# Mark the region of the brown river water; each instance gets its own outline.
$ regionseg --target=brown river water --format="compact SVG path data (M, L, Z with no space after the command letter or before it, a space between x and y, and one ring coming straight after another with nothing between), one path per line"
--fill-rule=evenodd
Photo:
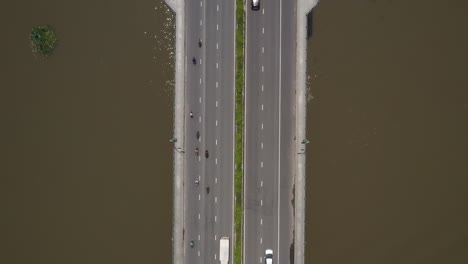
M1 236L0 263L69 263L170 263L172 258L172 147L168 140L172 138L173 106L174 15L159 1L69 1L45 0L41 1L6 1L1 6L2 48L0 91L0 117L2 127L0 131L0 172ZM37 59L32 55L28 38L31 27L42 24L52 24L58 33L59 44L54 54L47 59Z
M0 14L2 32L0 71L0 209L0 263L77 264L90 263L172 263L172 146L167 142L172 136L172 96L174 48L174 15L159 1L44 1L11 1L3 3ZM309 40L308 66L310 94L308 122L307 212L306 263L461 263L468 263L468 100L467 46L468 5L463 1L329 0L320 2L313 15L313 35ZM46 59L37 59L31 54L28 34L32 27L40 24L52 24L58 33L59 44L53 55Z
M308 146L307 187L306 263L389 264L468 263L468 33L468 1L449 1L346 0L324 0L319 3L313 13L313 34L308 43L308 59L310 98L308 112L308 137L311 142Z

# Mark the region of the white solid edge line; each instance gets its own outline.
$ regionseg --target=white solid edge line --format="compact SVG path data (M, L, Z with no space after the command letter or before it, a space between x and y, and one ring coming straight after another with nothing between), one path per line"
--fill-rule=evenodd
M278 203L277 201L278 207L278 225L277 256L278 262L280 258L280 199L281 195L280 191L281 175L281 98L281 92L282 88L281 83L282 77L281 79L282 69L281 65L282 47L282 0L280 0L280 8L279 13L280 11L279 20L280 28L279 37L280 41L279 46L279 115L278 130L279 128L278 135Z
M235 209L235 187L234 189L235 181L234 173L235 151L235 94L235 70L233 70L232 73L233 82L232 90L233 94L232 101L233 105L232 110L232 149L232 164L231 162L232 168L232 205L231 218L232 222L231 227L231 237L234 237L235 227L234 219ZM235 14L236 8L236 1L233 1L234 8L232 10L233 20L232 24L233 28L232 35L233 39L232 39L234 43L232 52L233 69L235 69L236 64L235 56L236 46L235 35L236 37L236 18ZM233 259L234 251L234 247L231 247L231 253L230 255ZM217 184L217 177L216 182Z
M245 65L244 70L245 81L244 82L244 113L245 121L243 130L243 134L244 138L243 146L244 152L246 148L247 137L246 128L248 124L247 106L248 99L247 101L248 95L247 87L248 75L248 63L246 63L248 59L248 24L249 26L248 19L248 14L246 11L245 16L245 41L244 52L245 56L244 61ZM246 263L246 253L245 255L246 249L246 227L245 229L248 211L244 211L246 201L247 185L244 181L243 200L243 218L242 220L244 224L242 225L243 231L243 238L244 240L242 244L243 246L242 252L243 252L242 256L243 258L242 263ZM247 162L247 152L245 152L243 156L244 174L244 179L246 178L247 168L248 163Z

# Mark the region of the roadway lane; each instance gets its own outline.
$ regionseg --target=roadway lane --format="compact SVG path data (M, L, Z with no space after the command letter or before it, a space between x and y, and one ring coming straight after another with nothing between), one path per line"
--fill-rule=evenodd
M277 254L278 263L294 263L294 236L294 196L295 158L298 152L295 148L297 140L294 139L295 135L296 120L295 111L295 100L296 84L295 80L296 74L296 14L297 1L281 1L281 19L281 28L286 30L281 30L281 58L280 62L281 66L281 128L280 145L281 152L280 183L280 195L279 204L280 208L279 217L279 255Z
M185 263L211 263L217 261L219 252L219 238L225 236L232 237L233 223L233 190L234 98L234 3L217 0L186 1L186 47L187 61L186 74L187 78L186 89L186 107L187 111L186 134L185 197L184 239L185 243ZM197 64L193 65L190 60L194 55L197 59ZM194 154L195 147L200 149L200 157ZM195 247L190 249L189 244L191 240L195 240ZM194 182L196 178L200 178L200 183L197 187ZM196 140L196 131L200 131L200 139ZM189 116L190 110L195 114L193 120ZM209 150L209 157L205 159L205 150ZM202 39L202 48L197 44Z
M246 55L246 114L245 191L245 226L244 263L262 263L264 255L266 249L274 249L274 263L292 263L293 223L293 165L295 152L293 148L295 119L294 113L295 39L295 1L270 0L272 1L261 1L261 9L257 11L247 10Z

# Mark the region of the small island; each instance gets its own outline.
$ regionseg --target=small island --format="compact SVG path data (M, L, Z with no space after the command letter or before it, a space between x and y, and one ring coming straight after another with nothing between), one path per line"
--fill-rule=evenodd
M39 26L32 29L31 33L30 38L32 42L32 46L33 52L43 54L41 55L47 56L51 54L55 47L57 42L57 40L55 32L52 28L51 26L47 25L43 26Z

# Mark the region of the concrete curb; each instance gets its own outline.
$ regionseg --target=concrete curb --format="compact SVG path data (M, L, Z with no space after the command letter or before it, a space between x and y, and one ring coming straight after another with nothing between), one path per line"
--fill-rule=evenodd
M185 148L184 128L185 96L185 73L184 69L185 47L185 2L182 0L165 0L166 4L176 13L176 20L175 57L175 79L174 102L174 138L178 140L174 144L174 174L173 197L173 264L183 263L184 257L184 211L184 178L183 180L185 164L184 152Z
M296 144L296 153L305 152L306 145L301 143L306 137L307 100L306 79L307 36L307 15L317 3L319 0L298 0L297 5L297 16L296 57ZM294 264L303 264L305 260L305 175L306 156L301 154L297 156L296 163L295 196L295 205L294 260Z

